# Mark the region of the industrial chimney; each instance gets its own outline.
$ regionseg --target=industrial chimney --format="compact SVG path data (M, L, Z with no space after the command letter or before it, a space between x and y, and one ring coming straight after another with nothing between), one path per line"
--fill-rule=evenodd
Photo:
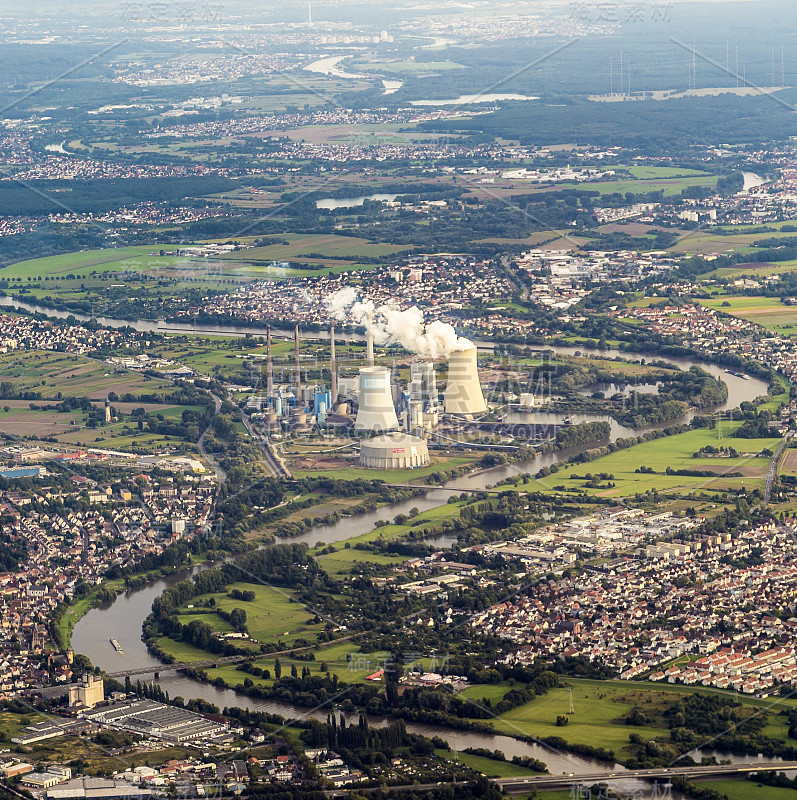
M359 396L359 408L355 423L355 430L368 431L390 431L400 429L392 397L391 386L391 371L384 367L366 367L360 369L359 378L360 391Z
M371 325L371 320L369 316L367 327L366 350L366 359L368 367L375 367L374 346L374 340L373 331Z
M469 415L483 413L488 409L480 385L477 366L477 349L474 347L454 352L449 359L447 384L444 397L444 408L446 413L452 414Z
M294 331L295 368L295 405L297 412L301 409L302 401L302 390L300 364L299 345L299 326L296 324Z
M273 395L273 370L272 351L271 328L269 324L267 327L267 398L271 398Z
M330 340L331 360L330 364L331 372L331 380L330 389L332 408L334 408L337 403L338 398L337 371L335 345L335 329L334 324L330 327Z

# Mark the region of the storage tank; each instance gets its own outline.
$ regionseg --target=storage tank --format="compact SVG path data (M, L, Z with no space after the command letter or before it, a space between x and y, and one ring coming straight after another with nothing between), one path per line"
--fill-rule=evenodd
M484 413L487 407L480 385L477 366L477 349L475 347L455 352L449 358L447 384L444 397L444 408L446 413L453 414L468 415Z
M429 464L429 455L426 440L404 433L391 433L364 440L361 445L360 466L377 469L402 469L422 467Z
M388 368L374 366L360 369L359 378L359 408L355 423L355 430L387 431L396 430L400 427L393 402L391 388L391 372Z

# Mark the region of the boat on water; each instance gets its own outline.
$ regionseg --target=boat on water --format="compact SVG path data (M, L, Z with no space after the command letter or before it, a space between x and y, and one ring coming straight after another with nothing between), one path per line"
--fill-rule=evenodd
M121 645L120 644L115 638L110 638L110 642L114 648L117 652L122 653L124 652Z
M726 369L726 373L745 380L749 380L750 378L749 376L743 373L735 371L730 369Z

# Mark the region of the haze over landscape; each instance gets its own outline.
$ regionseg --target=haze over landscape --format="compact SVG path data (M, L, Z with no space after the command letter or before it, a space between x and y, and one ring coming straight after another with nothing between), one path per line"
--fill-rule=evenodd
M558 0L527 2L128 0L23 4L1 0L0 34L0 800L231 798L250 800L499 800L504 797L549 800L784 800L797 794L797 5L783 0Z

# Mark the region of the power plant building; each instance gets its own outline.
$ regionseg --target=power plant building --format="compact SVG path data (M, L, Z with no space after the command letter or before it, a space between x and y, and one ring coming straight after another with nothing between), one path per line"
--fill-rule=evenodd
M469 416L486 412L487 407L480 383L477 364L477 349L474 347L454 352L450 357L448 367L448 376L444 399L444 408L446 413Z
M429 455L426 440L403 433L397 432L378 436L364 441L361 445L360 466L375 469L401 469L422 467L429 464Z

